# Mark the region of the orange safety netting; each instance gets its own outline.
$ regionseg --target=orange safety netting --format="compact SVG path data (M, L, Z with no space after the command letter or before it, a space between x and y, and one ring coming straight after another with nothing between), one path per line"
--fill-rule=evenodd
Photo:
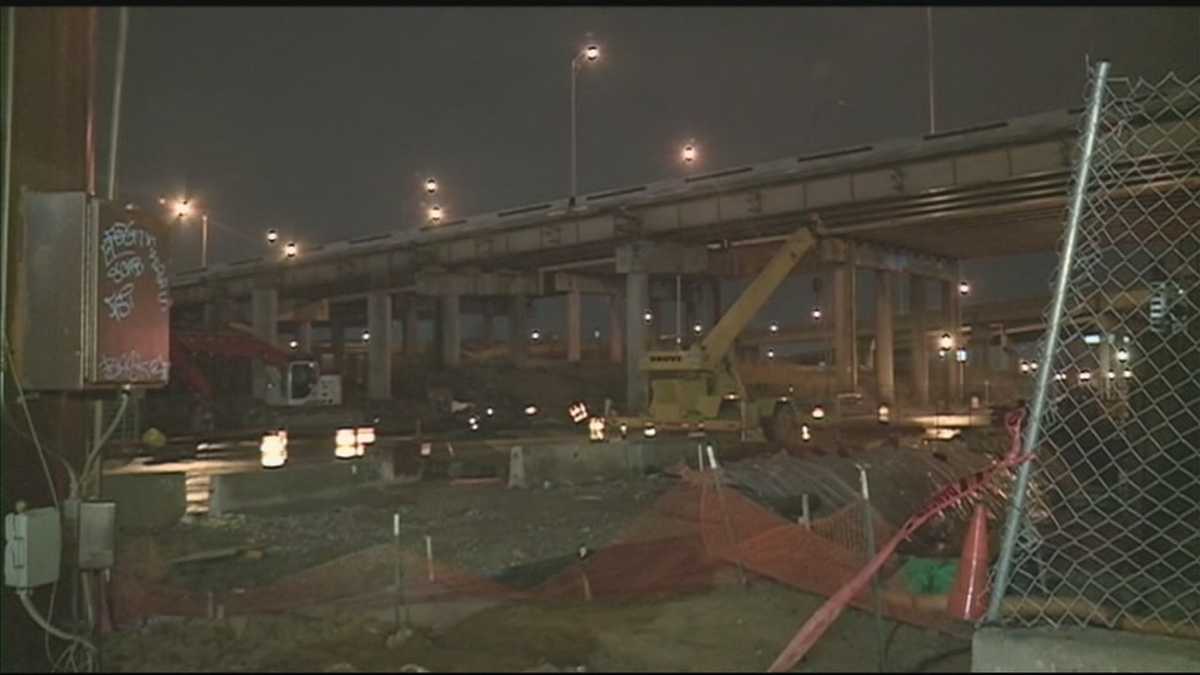
M853 505L806 526L783 519L729 487L717 487L715 473L683 470L683 483L663 495L613 543L572 564L530 590L521 590L456 568L453 564L436 560L432 564L423 556L382 544L303 571L266 586L216 594L183 591L118 574L114 580L114 617L119 625L152 615L212 616L218 606L225 615L285 611L352 600L358 606L396 602L393 583L397 556L401 559L403 598L408 602L456 599L543 600L625 598L671 592L700 590L735 579L734 566L808 592L830 597L860 570L867 558L861 506ZM953 623L949 618L918 609L889 596L883 612L896 620L940 629ZM875 541L885 541L897 531L875 514ZM869 610L870 594L864 592L851 603Z

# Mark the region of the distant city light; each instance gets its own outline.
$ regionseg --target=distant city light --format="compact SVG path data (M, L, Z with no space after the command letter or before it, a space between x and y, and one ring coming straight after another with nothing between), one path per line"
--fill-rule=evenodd
M597 61L600 56L600 49L598 45L594 44L586 46L583 53L587 61L592 62Z
M653 313L649 310L645 310L643 313L643 320L645 324L650 324L653 320Z
M694 144L688 144L683 147L681 154L682 160L686 163L691 163L695 161L697 157L697 150Z
M772 321L769 325L769 331L772 333L778 333L780 329L779 323Z
M813 320L818 321L822 318L822 309L818 306L814 306L811 311L811 316Z
M289 342L289 347L294 350L298 348L299 344L300 343L296 340L294 339Z
M826 414L824 409L821 404L817 404L812 408L811 415L813 419L818 420L824 419Z
M367 329L362 332L362 340L365 342L370 340L370 333Z
M425 191L431 195L436 193L438 188L438 184L435 178L431 177L425 181Z
M285 247L285 254L287 258L293 258L297 255L298 249L296 242L288 242Z
M1083 337L1085 344L1093 345L1100 344L1102 340L1102 336L1099 334L1085 334Z
M443 214L442 208L438 205L434 204L428 211L428 219L435 224L441 221Z
M959 282L958 289L960 294L964 296L970 294L971 287L968 281L963 280Z
M702 333L703 329L703 325L699 323L695 323L693 326L693 332L697 334L698 334Z
M1124 363L1128 361L1130 357L1130 352L1126 348L1122 347L1117 350L1116 357L1119 362Z
M278 239L278 232L274 229L269 229L266 234L266 239L269 244L274 244Z

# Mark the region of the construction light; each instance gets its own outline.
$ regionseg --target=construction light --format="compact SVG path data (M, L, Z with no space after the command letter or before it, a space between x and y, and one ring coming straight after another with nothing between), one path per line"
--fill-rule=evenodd
M1055 374L1054 379L1057 381L1064 381L1067 379L1067 375L1064 373L1060 372Z
M524 411L527 416L534 416L538 414L539 410L537 406L531 404L525 407Z
M766 353L767 358L770 359L774 359L776 354L774 349L773 348L769 348Z
M1102 341L1102 335L1094 333L1092 334L1085 334L1083 337L1085 344L1092 345L1100 344Z
M964 348L959 348L956 352L956 361L960 363L965 363L968 359L968 351Z
M1025 360L1021 360L1019 364L1019 371L1024 374L1029 373L1031 369L1031 364Z
M698 334L702 333L703 329L703 327L701 323L695 323L693 326L693 332L697 334Z
M959 293L964 296L969 294L971 289L969 282L965 280L960 280L958 287Z
M818 306L814 306L811 311L811 316L814 321L819 321L822 317L822 309Z
M1029 364L1031 372L1032 371L1036 371L1039 369L1039 365L1037 361L1033 361Z
M620 435L622 439L626 439L628 432L628 424L622 422L619 426Z
M825 410L821 404L816 404L811 411L811 415L814 420L820 420L825 418L826 414Z
M769 331L772 333L778 333L780 329L779 323L773 321L769 325Z
M278 239L278 232L274 229L269 229L266 234L266 239L269 244L275 244Z
M1115 371L1109 370L1107 373L1107 379L1112 380L1116 378L1116 374Z
M589 440L595 442L605 441L606 424L604 418L594 417L588 421L589 431Z
M296 340L294 339L289 341L289 347L294 350L298 348L299 344L300 343Z
M478 424L478 417L472 416L468 418L468 424L471 426L477 426Z
M181 199L173 204L173 210L178 218L184 218L191 214L192 208L188 199Z
M438 186L436 179L430 176L425 182L425 191L431 195L436 193Z
M541 333L539 329L535 329L531 331L530 336L531 340L535 341L539 341L541 338Z
M375 443L376 439L376 432L374 427L360 427L355 430L357 444L369 445Z
M428 217L429 221L435 224L439 223L441 221L443 214L442 208L438 205L435 204L428 209Z
M367 329L362 332L362 341L366 342L370 340L370 333Z
M358 450L357 435L354 428L341 428L336 431L335 438L335 457L339 459L349 459L359 456Z
M283 466L287 460L287 453L285 440L277 434L267 434L262 437L260 444L260 463L263 468L277 468Z
M495 412L493 407L487 407L485 411L486 416L490 417L494 416Z
M809 426L806 424L802 424L800 428L802 441L807 442L811 441L811 432Z
M647 438L652 438L657 436L657 430L653 423L647 423L643 429L643 436Z
M948 333L943 333L939 339L939 349L946 351L948 351L954 346L954 342L952 336Z
M583 52L585 59L590 62L596 62L600 56L600 49L598 45L594 44L587 45Z
M739 396L734 392L728 392L724 397L725 400L734 401L738 400Z
M1129 379L1128 378L1133 378L1133 371L1130 369L1124 369L1123 372L1123 378Z
M1078 378L1081 383L1089 382L1092 377L1091 371L1082 371L1078 373Z
M587 419L589 415L585 403L581 402L575 402L569 406L568 411L572 421L577 424Z
M643 315L643 322L648 325L653 321L653 313L649 310L644 310Z
M878 406L877 413L877 418L880 424L890 424L890 408L886 403L882 403Z
M287 258L294 258L297 254L298 248L295 242L288 242L285 246L285 254Z
M1116 351L1116 357L1119 362L1124 363L1128 361L1130 357L1130 353L1128 349L1121 347Z

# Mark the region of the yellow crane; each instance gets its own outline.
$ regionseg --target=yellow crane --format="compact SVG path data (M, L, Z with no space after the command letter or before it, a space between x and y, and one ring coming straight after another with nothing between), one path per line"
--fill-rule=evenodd
M802 257L816 245L817 239L806 225L791 235L704 339L686 349L647 351L640 363L648 388L648 409L643 416L615 417L610 423L635 428L688 430L757 432L761 427L761 421L773 411L777 399L751 401L731 353L736 339L780 285L786 280Z

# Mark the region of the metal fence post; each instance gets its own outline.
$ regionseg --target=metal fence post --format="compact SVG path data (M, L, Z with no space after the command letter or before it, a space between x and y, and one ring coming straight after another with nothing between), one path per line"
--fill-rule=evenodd
M1100 61L1096 67L1088 107L1082 150L1075 176L1067 226L1062 248L1047 336L1043 347L1031 414L1024 441L1024 451L1036 453L1040 439L1042 417L1045 411L1048 385L1052 376L1054 351L1058 345L1065 297L1076 250L1080 219L1088 183L1105 87L1110 65L1108 61ZM998 620L1003 597L1007 589L1011 569L1013 549L1024 508L1032 462L1024 462L1019 470L1005 527L998 566L986 619L990 622Z

